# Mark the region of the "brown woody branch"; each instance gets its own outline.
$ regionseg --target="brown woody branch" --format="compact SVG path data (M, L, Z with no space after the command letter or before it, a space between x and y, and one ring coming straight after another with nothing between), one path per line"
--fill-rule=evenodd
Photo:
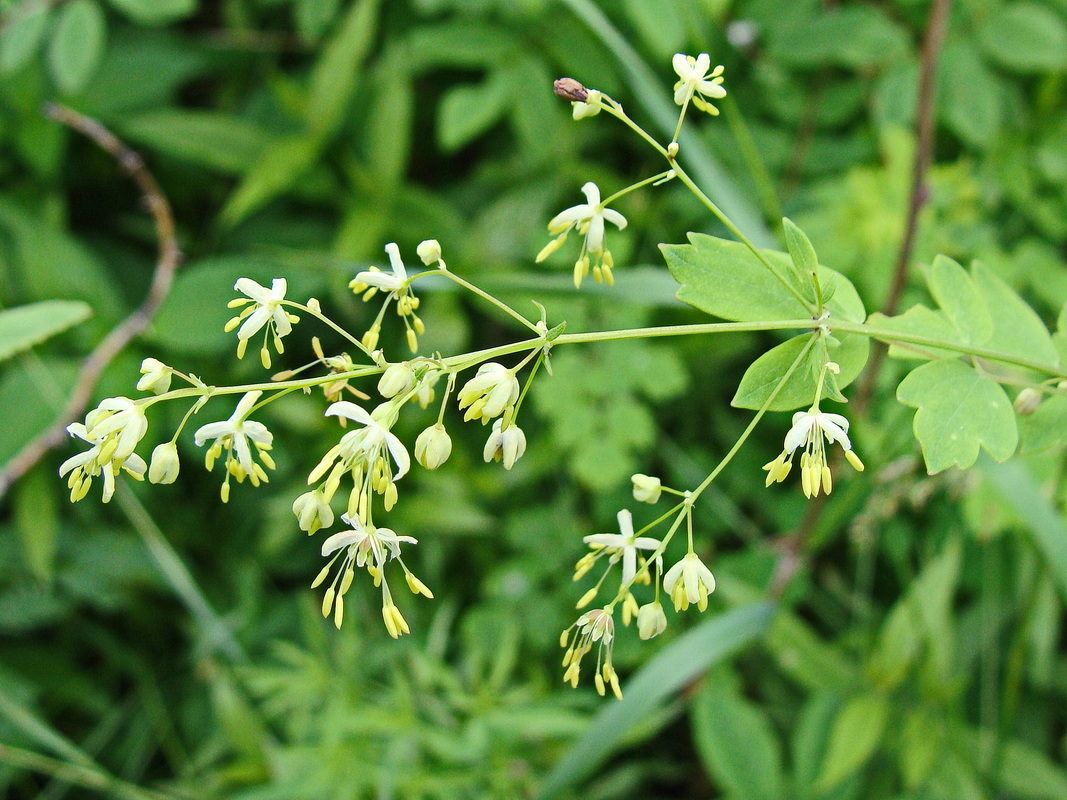
M117 354L148 325L169 292L181 258L175 234L174 218L168 201L140 156L122 142L98 121L59 104L48 103L43 112L54 120L84 135L113 156L121 169L137 184L154 221L159 255L149 290L141 305L107 334L84 361L71 396L53 424L23 447L0 474L0 497L51 449L67 440L66 426L81 417L104 370Z

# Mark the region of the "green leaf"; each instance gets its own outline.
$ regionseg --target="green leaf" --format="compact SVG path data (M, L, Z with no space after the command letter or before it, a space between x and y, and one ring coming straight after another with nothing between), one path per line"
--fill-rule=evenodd
M702 623L663 649L623 685L624 699L603 706L584 734L547 776L537 796L540 800L556 797L589 775L613 751L632 728L643 721L668 698L709 668L729 657L762 634L770 622L774 608L770 603L760 602L735 609Z
M186 161L223 172L239 174L254 169L264 153L276 140L274 135L258 124L223 112L168 108L140 114L122 121L119 126L124 136L149 148Z
M869 355L869 339L859 335L844 335L839 337L840 347L824 350L819 343L809 348L801 362L767 408L773 411L791 410L811 403L815 396L819 378L823 374L823 367L828 357L840 365L841 373L835 376L825 373L822 397L843 402L839 389L849 385L861 372ZM804 348L811 334L795 337L771 349L759 357L746 371L731 402L736 408L761 409Z
M412 138L413 115L416 104L411 76L404 67L404 61L408 56L406 48L400 48L379 60L375 85L375 96L369 111L365 138L368 164L375 187L374 193L387 192L402 184L410 158L413 143Z
M108 0L112 6L136 23L147 25L161 25L191 16L197 11L197 0Z
M775 57L787 64L805 67L836 65L856 68L893 61L910 50L909 37L903 28L880 11L870 6L859 5L841 7L816 17L805 27L804 36L791 38L787 47L776 48Z
M972 265L971 273L980 294L990 312L993 323L993 332L986 343L987 347L1009 354L1048 364L1051 368L1059 365L1059 354L1046 327L1035 311L1006 283L989 269L976 260Z
M103 53L106 36L106 22L104 12L94 0L74 0L60 7L58 21L49 43L48 54L52 74L61 92L65 94L75 94L83 88L96 69Z
M984 52L1005 68L1022 73L1060 71L1067 68L1067 27L1061 17L1048 8L1033 2L1019 2L996 6L986 18L979 32L979 36Z
M1067 774L1062 765L1055 762L1046 755L1028 744L1018 740L1008 741L1004 747L998 776L1005 792L1012 796L1037 800L1059 800L1067 796Z
M677 294L679 299L711 315L734 321L762 321L809 318L810 312L743 243L691 232L688 245L660 245L661 250L674 277L682 285ZM827 304L832 317L859 322L866 318L863 305L854 287L842 274L821 265L818 273L824 296L832 296ZM788 254L773 250L761 250L762 254L787 277L791 274L791 259Z
M735 690L715 681L706 681L692 702L692 730L697 749L705 766L719 787L738 800L777 800L784 795L781 747L766 712L737 694Z
M325 32L336 16L340 8L340 0L296 0L294 10L296 27L302 38L312 42L317 41Z
M44 35L48 20L50 4L42 0L25 0L5 13L5 24L0 30L0 72L7 74L14 72L24 65L34 55Z
M788 251L791 257L793 265L798 272L796 276L798 286L804 286L810 280L809 276L817 272L818 266L816 253L807 235L788 218L782 218L785 233ZM814 296L809 291L805 296Z
M306 118L310 129L324 137L333 133L340 125L361 73L361 66L373 42L377 28L380 0L359 0L353 4L341 23L339 30L328 42L312 73Z
M888 317L880 313L873 313L868 321L872 327L909 335L926 337L947 342L956 342L959 336L958 332L943 314L918 303L902 314L892 317ZM928 360L959 357L959 351L924 345L892 343L889 349L889 355L894 358Z
M46 356L42 358L43 369L36 361L16 362L6 366L0 375L0 405L5 411L0 417L0 470L34 437L52 425L75 384L78 372L78 365Z
M46 465L40 464L15 484L13 492L13 502L15 521L25 560L35 578L43 584L51 583L53 577L60 522L56 496L63 486L56 481L54 472Z
M943 752L945 746L944 733L944 714L931 712L921 706L906 713L900 736L899 760L901 773L907 787L914 790L921 786L930 774Z
M939 82L941 100L938 104L942 120L966 143L980 148L989 144L1002 126L1003 106L1003 87L1001 79L984 64L973 44L967 40L948 42L942 55Z
M816 787L823 792L832 789L863 766L872 755L881 742L889 714L889 702L884 696L875 694L864 694L851 698L841 710L834 722L830 735L827 751Z
M955 329L958 335L953 338L965 343L981 345L987 342L992 333L993 324L990 312L972 279L959 264L950 258L938 254L931 266L927 280L931 292L948 321Z
M305 174L317 160L321 149L321 142L317 137L295 136L277 141L264 150L258 162L252 166L229 198L220 215L221 222L232 227L290 187Z
M0 310L0 361L3 361L77 324L92 315L92 308L81 301L50 300L13 308Z
M1067 525L1062 515L1050 501L1026 465L1017 460L1004 464L997 464L987 459L983 459L978 463L982 473L997 489L1007 504L1011 506L1026 525L1058 588L1063 601L1067 603Z
M980 445L998 461L1004 461L1013 454L1018 442L1018 432L1011 401L999 384L957 360L938 360L919 366L901 381L896 396L903 403L917 409L914 421L914 432L920 443L929 474L934 474L954 465L964 468L970 467L978 457Z
M481 84L457 86L448 91L442 99L437 118L437 135L439 143L445 150L452 151L459 149L486 131L495 124L509 111L510 99L514 89L505 70L496 70Z
M666 61L675 53L683 50L686 42L686 32L684 18L678 3L671 0L625 0L624 7L635 31L644 41L648 48Z

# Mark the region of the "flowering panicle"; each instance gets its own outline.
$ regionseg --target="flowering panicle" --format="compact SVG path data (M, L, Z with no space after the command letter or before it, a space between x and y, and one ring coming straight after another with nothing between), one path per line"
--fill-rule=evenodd
M72 501L76 502L86 496L95 477L103 477L103 501L108 502L115 493L115 478L124 470L136 480L143 480L148 465L133 451L148 430L148 424L144 402L138 402L125 397L112 397L104 400L87 415L84 423L73 423L66 428L69 434L93 445L90 449L68 459L61 465L59 473L61 477L69 475L67 483Z
M550 220L547 228L556 237L540 251L535 260L539 264L559 249L566 240L571 230L576 229L584 238L580 252L574 268L574 284L579 287L591 268L597 283L606 282L610 287L614 282L612 271L614 263L611 253L604 245L605 220L615 225L621 230L627 226L627 220L619 212L605 207L601 200L600 191L594 182L588 182L581 188L588 202L565 209Z
M268 341L272 342L276 351L281 355L285 350L281 339L291 332L293 324L300 320L297 316L286 311L282 306L287 288L287 281L283 278L273 279L271 289L266 288L250 278L239 278L233 288L248 296L230 301L229 308L244 307L240 313L228 321L225 327L227 333L239 327L237 356L242 359L246 351L248 340L266 326L264 341L260 351L261 361L265 369L269 369L271 362Z
M211 471L217 458L224 452L226 476L221 489L222 502L228 502L230 491L230 476L235 477L240 484L246 478L255 486L270 481L263 465L274 470L275 464L269 452L272 447L273 435L263 423L246 419L263 391L251 391L243 396L229 419L204 425L194 433L194 442L199 448L209 440L215 440L205 454L206 468ZM261 464L254 459L253 449Z
M362 294L365 302L371 300L380 291L388 293L385 303L376 320L364 335L362 343L369 350L374 350L377 346L381 325L381 318L389 304L395 300L397 304L397 313L404 322L409 347L414 354L418 348L418 336L424 334L425 326L415 312L421 303L412 292L408 275L396 243L390 243L385 246L390 262L390 272L385 272L376 267L359 273L348 285L356 295Z

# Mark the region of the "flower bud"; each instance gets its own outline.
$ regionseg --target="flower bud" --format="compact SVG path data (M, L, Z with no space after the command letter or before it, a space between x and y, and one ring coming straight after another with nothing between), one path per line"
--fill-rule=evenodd
M1015 411L1022 416L1026 416L1034 413L1038 408L1043 398L1042 393L1032 387L1026 387L1019 392L1013 403Z
M637 615L637 623L639 635L642 640L648 640L662 633L667 628L667 619L662 605L658 602L653 602L645 605L640 608Z
M157 446L153 451L148 472L149 481L154 484L170 484L174 482L179 474L180 464L176 444L172 442L167 442Z
M414 450L416 459L420 465L429 470L435 470L445 463L449 457L452 449L452 442L443 425L439 423L424 429L416 439Z
M378 384L378 390L383 397L390 398L407 392L414 387L416 379L415 374L408 363L397 363L390 366L384 371Z
M660 479L639 473L632 476L633 490L633 497L639 502L654 504L659 500L662 488Z
M162 394L169 390L172 377L172 373L169 367L156 359L150 357L143 360L140 369L142 375L135 387L140 391L151 391L157 395Z
M430 239L420 243L417 248L417 254L424 265L429 266L440 260L442 252L439 242L435 239Z

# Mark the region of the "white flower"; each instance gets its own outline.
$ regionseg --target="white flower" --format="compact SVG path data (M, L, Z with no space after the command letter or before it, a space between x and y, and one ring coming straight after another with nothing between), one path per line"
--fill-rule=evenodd
M61 466L59 472L60 478L70 473L67 484L71 491L71 501L75 502L85 497L89 490L93 479L100 475L103 479L103 502L108 503L115 492L115 478L122 469L136 479L142 481L148 464L134 452L121 459L115 456L115 437L109 435L91 436L83 423L73 423L67 426L68 433L93 445L90 449L67 459Z
M292 510L298 519L299 528L311 535L321 528L333 525L334 515L332 508L326 501L321 490L307 492L299 496L293 503Z
M396 243L389 243L384 247L390 259L391 273L385 273L376 268L358 273L349 286L358 294L363 292L369 287L380 289L390 292L399 293L407 284L407 273Z
M662 604L657 601L646 604L639 609L637 617L637 624L639 636L642 640L648 640L662 633L667 628L667 619Z
M415 386L416 380L415 372L407 362L391 364L383 373L378 384L378 390L381 395L388 399L408 392Z
M246 295L253 303L227 324L227 330L231 330L243 319L238 334L238 340L248 340L269 323L273 326L277 338L283 337L291 332L293 318L281 307L287 290L287 281L283 278L273 279L270 291L250 278L240 278L235 282L234 289ZM230 306L246 305L249 301L239 299L231 302Z
M607 607L593 609L582 614L561 636L560 643L566 650L563 660L563 665L566 669L563 679L574 687L578 684L580 673L580 663L584 656L591 651L594 644L598 644L597 670L594 677L595 687L602 697L608 684L617 698L621 700L622 696L617 674L613 668L612 659L614 640L614 619L611 611Z
M716 116L720 112L707 100L725 97L727 91L722 87L724 67L720 65L709 72L711 62L709 53L701 53L697 58L679 53L673 57L672 64L680 79L674 86L674 100L677 105L683 106L690 100L700 109Z
M603 548L611 552L611 563L622 560L622 575L621 582L624 587L632 582L636 574L638 550L654 550L659 547L660 541L650 537L635 537L632 516L629 510L623 509L618 512L617 517L620 530L620 534L594 534L583 537L583 542L596 547Z
M338 401L329 406L324 415L343 417L365 426L359 430L350 432L343 436L341 442L326 455L334 454L330 462L339 455L346 464L352 465L365 459L370 463L374 462L384 449L388 450L398 470L392 475L392 481L399 480L410 469L410 456L400 439L390 431L391 424L383 424L381 418L389 419L393 411L391 404L384 404L375 409L373 414L349 401Z
M438 241L434 239L422 241L416 248L417 254L424 265L430 266L441 259L442 253L441 247Z
M450 437L442 424L438 423L423 430L417 437L414 450L416 459L420 465L429 470L436 470L449 458L452 448L452 442Z
M396 534L392 529L371 526L366 528L357 518L351 518L346 514L340 518L352 528L332 535L322 543L321 554L326 557L348 547L349 557L359 568L369 564L380 569L388 560L400 557L400 543L418 544L414 537Z
M259 457L268 468L274 468L274 462L269 454L274 436L263 423L245 419L263 392L259 390L245 393L228 420L206 424L194 433L194 442L199 447L212 438L215 442L207 451L205 461L208 471L212 469L216 458L225 450L226 454L225 466L227 470L221 498L226 502L229 495L229 478L232 473L240 483L247 476L255 487L269 479L262 466L254 461L252 451L253 445Z
M676 611L688 609L689 605L695 603L701 612L707 608L707 596L715 590L715 580L713 575L694 552L689 552L684 558L668 570L663 579L663 588L672 599Z
M832 489L832 477L826 460L825 447L827 442L840 444L844 450L846 458L856 470L863 471L864 465L853 450L848 435L849 422L843 415L821 412L816 406L808 411L796 412L793 417L793 423L785 438L783 451L777 458L762 467L768 471L766 485L784 480L790 472L794 452L803 444L804 450L801 456L802 486L805 495L810 498L818 495L822 491L829 495Z
M510 470L516 461L524 454L526 447L526 438L524 432L513 422L506 430L501 430L503 420L498 419L494 423L493 429L488 439L483 452L485 462L502 459L505 469Z
M572 115L574 120L579 120L595 116L602 110L602 104L603 96L601 92L597 90L587 90L586 101L576 101L572 102Z
M103 446L108 459L122 460L131 454L148 429L148 422L145 413L146 405L124 397L113 397L102 400L97 408L87 414L85 423L86 433L91 442L102 438L110 441Z
M140 369L142 375L135 387L140 391L151 391L157 395L167 392L171 384L172 374L171 369L157 359L149 357L143 360Z
M611 254L604 246L605 220L615 225L621 230L626 227L627 221L623 215L612 209L605 208L601 201L600 191L594 182L587 182L581 189L588 202L565 209L550 220L548 230L557 237L543 248L536 258L538 264L560 248L573 228L577 228L578 232L585 237L574 271L574 280L577 288L593 266L594 278L599 282L606 281L610 286L613 282L611 270L614 264Z
M634 499L639 502L654 504L659 500L662 490L661 479L638 473L632 475L633 493Z
M480 366L477 374L466 383L458 394L459 409L467 409L464 418L466 422L478 418L484 423L493 418L499 416L514 405L520 395L520 387L516 376L511 370L496 362L488 362Z
M148 475L150 482L154 484L170 484L175 482L180 470L180 462L175 442L166 442L157 446L152 453Z

